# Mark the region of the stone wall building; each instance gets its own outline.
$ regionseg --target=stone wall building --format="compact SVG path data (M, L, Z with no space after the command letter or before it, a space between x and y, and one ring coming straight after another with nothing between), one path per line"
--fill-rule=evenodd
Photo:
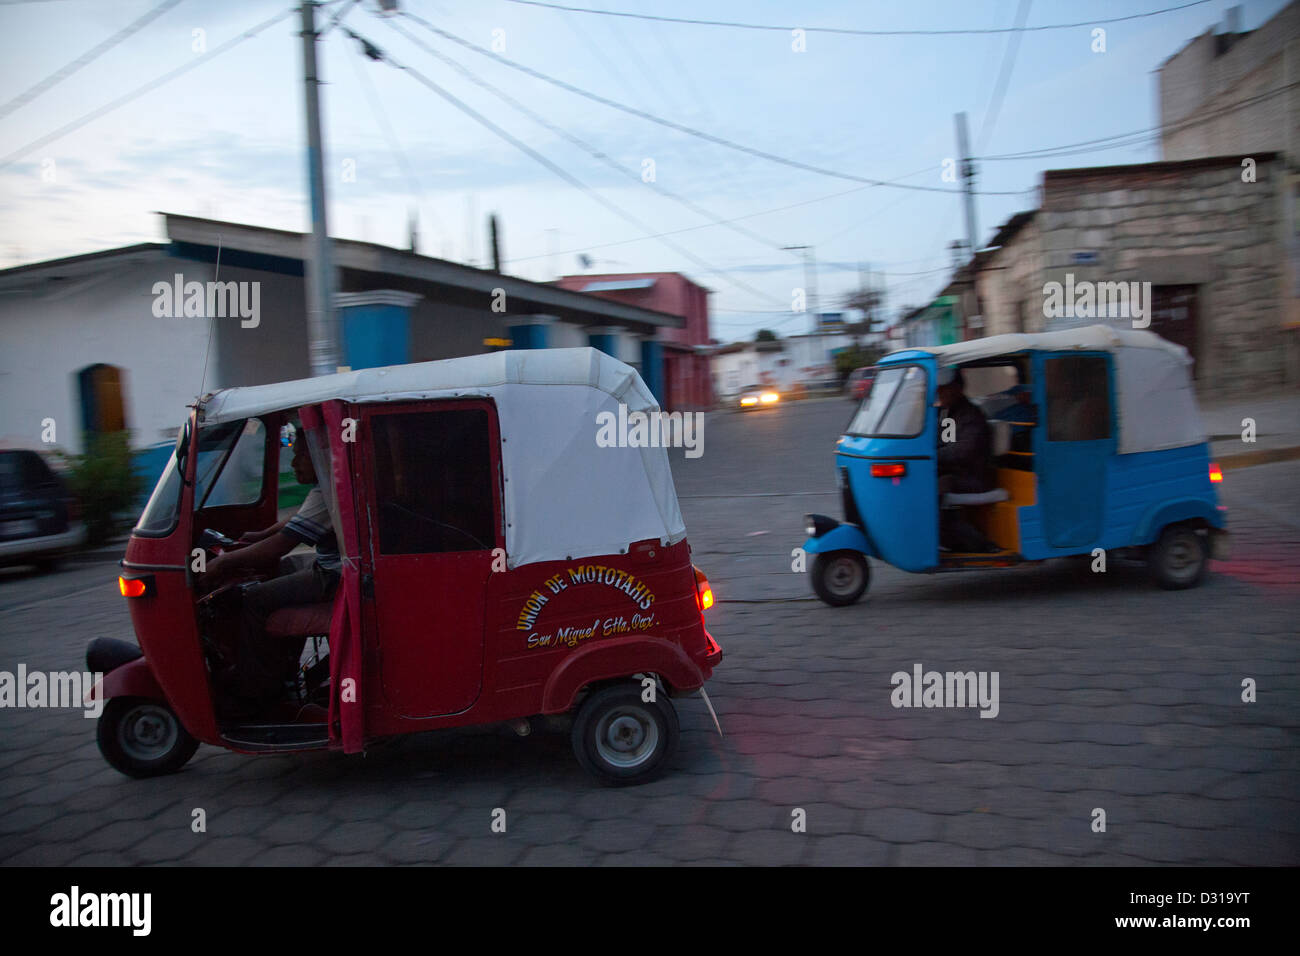
M1291 273L1285 230L1287 171L1279 153L1256 153L1253 182L1244 177L1240 155L1171 162L1047 171L1043 176L1041 209L1015 217L1000 229L993 248L982 253L977 282L985 314L985 333L1050 330L1102 321L1133 328L1133 317L1125 314L1053 314L1050 283L1077 290L1087 283L1150 283L1150 330L1188 347L1196 360L1197 388L1224 395L1296 382L1294 331L1283 320L1299 293Z
M1253 151L1281 152L1287 156L1292 170L1300 160L1300 0L1295 0L1255 30L1241 31L1240 7L1230 8L1219 33L1209 29L1167 60L1157 72L1160 111L1162 159L1172 161L1230 154L1248 155Z

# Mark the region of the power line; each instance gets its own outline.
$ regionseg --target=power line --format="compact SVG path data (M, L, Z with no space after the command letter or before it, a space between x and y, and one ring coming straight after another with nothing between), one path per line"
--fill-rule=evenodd
M762 24L675 17L587 8L533 0L506 0L509 2L559 11L673 23L765 31L789 32L797 28L809 33L863 36L952 36L1051 31L1131 21L1183 10L1209 2L1209 0L1197 0L1153 11L1112 18L1027 27L954 29L942 30L923 29L917 30L872 30L847 28Z
M406 72L459 110L545 167L570 185L588 195L619 217L648 233L653 232L647 225L549 159L412 67L400 63L368 40L348 29L349 35L367 45L366 54L383 60L395 68ZM762 299L774 300L765 293L721 273L713 266L683 247L661 237L663 243L690 260L707 273L721 275L741 289Z
M802 201L738 216L715 223L707 223L678 229L656 234L652 236L644 236L570 249L553 254L564 255L630 244L652 239L705 229L724 222L732 222L776 213L841 197L872 188L868 184ZM553 253L544 253L532 256L520 257L511 260L515 262L529 261L547 257ZM896 179L905 179L917 174L911 173ZM927 170L934 167L928 165Z
M408 40L455 69L471 82L496 96L541 125L567 140L617 172L653 189L662 195L682 205L716 225L724 226L753 241L780 251L780 244L743 227L722 219L702 206L652 181L648 182L639 174L623 166L602 151L546 119L507 93L483 80L456 60L433 48L401 28L391 20L387 20L388 25Z
M721 137L616 101L573 85L516 62L475 44L432 24L420 17L407 11L401 11L399 15L420 25L429 31L473 51L547 83L606 106L674 130L766 160L804 171L874 186L892 186L896 188L958 196L962 191L939 187L895 183L833 170L775 154ZM980 195L1021 195L1021 191L989 191L976 193Z
M0 107L0 119L40 95L91 62L110 49L137 32L168 9L177 5L183 0L165 0L148 11L133 22Z
M1000 161L1051 158L1059 156L1138 145L1169 132L1175 132L1210 122L1223 115L1285 93L1300 86L1300 80L1271 90L1264 91L1204 113L1169 124L1163 124L1150 128L1073 143L1024 151L1016 153L974 157L982 161Z
M215 48L201 58L193 60L74 120L54 131L27 144L0 160L0 169L6 168L30 152L58 139L183 74L207 62L291 15L297 11L296 6L291 8L259 24Z
M1032 0L1019 0L1016 16L1014 30L1008 38L1003 60L988 107L981 122L978 149L983 149L991 136L997 120L1016 60L1024 25L1032 5Z
M424 189L399 140L370 77L357 58L346 57L351 63L375 116L402 173L407 181L408 187L417 199L422 202L426 199ZM447 232L446 228L434 209L430 208L435 222L440 231Z

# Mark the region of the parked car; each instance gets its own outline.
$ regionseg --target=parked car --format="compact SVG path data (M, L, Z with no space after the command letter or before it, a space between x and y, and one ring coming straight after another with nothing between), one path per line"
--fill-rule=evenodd
M846 382L845 391L849 398L855 402L860 402L870 390L871 386L874 381L876 371L876 367L864 367L853 370Z
M85 527L80 523L78 503L69 494L62 480L36 452L24 450L0 450L0 565L31 564L43 570L52 570L61 555L81 545L85 539Z
M746 386L738 395L737 402L739 409L747 411L777 405L781 399L779 391L774 387L757 384Z

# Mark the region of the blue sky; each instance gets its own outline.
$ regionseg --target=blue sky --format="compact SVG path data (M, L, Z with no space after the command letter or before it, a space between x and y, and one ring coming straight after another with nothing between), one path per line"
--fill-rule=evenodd
M783 166L594 103L445 40L402 18L394 23L623 167L619 173L430 55L371 12L376 0L364 0L342 21L567 171L640 224L634 225L471 119L407 74L359 56L355 42L336 29L320 46L331 234L404 247L408 209L419 210L420 252L483 265L488 212L501 217L507 271L534 280L580 271L578 252L594 257L593 272L680 270L713 290L714 335L723 340L751 337L759 327L801 332L803 320L789 316L792 289L803 285L803 260L779 246L814 245L823 309L856 286L861 262L886 289L890 311L927 301L943 284L951 240L965 237L961 201L957 195L875 187ZM492 0L402 0L403 8L480 47L505 44L501 56L613 100L763 151L853 175L944 188L942 162L956 154L953 114L968 113L974 155L990 156L1084 141L1157 126L1156 69L1191 39L1222 21L1230 0L1215 0L1159 16L1106 25L1106 52L1094 53L1091 27L1022 33L997 116L990 110L1011 35L864 37L809 32L800 53L788 33L595 16ZM196 37L210 50L291 6L287 0L182 0L135 34L52 89L0 118L0 267L162 238L157 210L298 230L309 229L297 14L145 95L33 150L23 147L196 57ZM910 3L567 0L573 6L788 26L923 30L1011 27L1021 0ZM0 0L0 102L5 103L159 4L157 0ZM1014 212L1031 207L1042 169L1152 161L1160 158L1157 141L1051 160L980 161L978 186L977 209L981 240ZM1187 0L1032 0L1027 26L1108 19L1177 5ZM1244 28L1256 28L1285 5L1285 0L1242 3ZM645 160L653 160L656 184L696 204L688 210L640 181ZM381 105L413 175L406 175L372 103ZM708 222L740 218L747 235ZM679 231L666 244L646 234Z

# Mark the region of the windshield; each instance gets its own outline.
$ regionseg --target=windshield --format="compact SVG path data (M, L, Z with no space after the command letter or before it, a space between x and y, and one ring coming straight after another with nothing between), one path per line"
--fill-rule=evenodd
M135 533L145 536L164 536L174 529L180 505L182 477L177 466L177 456L173 453L148 502L135 529ZM202 501L236 439L242 432L245 424L242 420L201 429L198 436L196 501Z
M891 366L879 371L847 430L849 434L871 437L915 437L923 430L926 405L927 379L924 369L919 366Z

